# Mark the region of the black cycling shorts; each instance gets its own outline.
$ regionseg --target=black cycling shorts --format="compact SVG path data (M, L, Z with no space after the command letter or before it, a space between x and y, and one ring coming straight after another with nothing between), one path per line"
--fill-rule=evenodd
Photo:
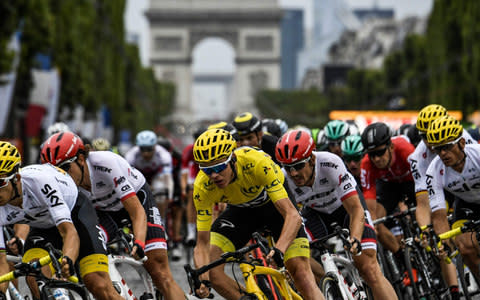
M212 225L211 232L215 232L224 236L238 249L246 245L248 241L252 238L252 234L256 231L261 232L267 230L276 241L279 238L284 224L284 218L277 210L272 201L268 201L263 206L253 207L241 207L230 205L228 205L224 212L218 217ZM306 234L303 225L302 225L297 234L297 238L301 237L306 238Z
M404 201L408 203L413 203L416 207L416 199L414 185L413 181L399 183L397 182L388 182L381 180L376 180L376 198L378 203L382 204L386 211L387 216L393 214L398 207L398 203Z
M156 249L166 249L166 237L164 225L158 209L155 204L153 195L148 184L145 184L136 194L146 212L147 220L147 232L145 244L145 251ZM103 229L106 231L108 240L112 240L119 228L123 228L124 226L131 227L131 220L127 211L123 208L118 211L97 211L99 222Z
M71 217L80 239L79 256L77 260L78 261L87 256L93 254L106 254L105 246L105 242L102 237L97 221L97 215L94 208L88 198L84 194L79 193L74 207L71 213ZM46 249L45 245L48 241L57 249L62 249L63 244L63 240L56 226L49 228L37 228L31 227L30 231L25 243L24 247L25 253L28 249L35 248L41 248Z

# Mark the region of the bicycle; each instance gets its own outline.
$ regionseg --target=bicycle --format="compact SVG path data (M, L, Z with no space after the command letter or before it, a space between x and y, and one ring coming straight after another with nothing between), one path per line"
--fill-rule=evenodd
M245 291L241 290L238 278L234 278L238 285L239 289L244 295L241 300L274 300L266 295L270 294L267 286L257 283L257 277L269 275L272 279L276 290L280 296L278 299L291 300L302 300L302 298L291 286L288 273L283 265L279 270L263 266L259 259L254 259L250 256L248 259L244 256L253 250L260 247L264 253L270 252L266 247L263 239L259 233L255 233L251 236L258 242L244 247L234 252L226 252L218 259L208 264L197 269L193 269L190 264L185 264L184 266L191 291L197 296L196 291L202 283L207 284L199 279L199 275L203 274L211 269L226 263L238 264L243 275L245 284ZM211 299L214 294L210 294Z
M333 238L339 238L341 242L341 246L350 249L351 245L349 241L349 230L343 228L336 224L332 224L334 231L327 235L310 243L312 250L312 257L316 258L318 257L317 261L321 263L325 272L325 276L321 279L320 286L326 300L337 300L341 299L356 300L362 300L373 299L366 284L363 281L353 263L350 252L341 250L336 253L331 249L333 244L331 242ZM359 254L361 251L361 245L359 245Z
M39 284L40 296L40 300L63 299L75 299L79 297L83 300L89 300L90 298L88 292L83 284L79 283L77 276L70 276L67 281L56 279L61 277L61 268L59 260L61 256L61 252L55 249L49 242L46 246L49 255L43 257L36 261L27 263L21 262L14 264L14 270L0 276L0 283L9 282L17 278L27 276L33 276ZM55 271L53 278L46 277L41 271L42 267L51 263Z
M430 245L429 243L430 250L437 254L438 254L443 241L453 238L461 234L469 232L476 232L477 240L480 236L480 220L468 220L460 226L445 232L438 235L437 236L434 232L431 236ZM459 250L455 250L446 257L445 259L447 263L451 263L454 258L458 274L459 279L464 296L466 300L470 300L472 296L479 294L479 291L470 294L467 287L471 284L467 280L465 274L463 261L460 254L459 256ZM422 231L433 226L431 225L422 227ZM477 285L479 285L475 277L471 276Z
M438 257L427 251L421 244L421 231L416 221L415 216L416 207L411 207L408 209L373 221L375 225L387 221L397 221L401 228L403 233L402 244L403 248L404 264L406 274L403 278L403 288L401 288L402 298L407 299L444 299L449 290L442 276Z
M114 239L107 244L108 248L109 273L112 282L117 292L127 300L135 300L162 299L160 292L155 287L150 276L142 264L147 260L147 257L143 251L137 250L137 253L141 259L137 260L127 255L132 252L133 242L133 236L126 232L123 228L118 230ZM130 269L133 269L139 276L140 282L144 290L140 291L141 295L137 298L132 290L127 283L130 280L127 280L121 275ZM119 268L124 268L122 273Z

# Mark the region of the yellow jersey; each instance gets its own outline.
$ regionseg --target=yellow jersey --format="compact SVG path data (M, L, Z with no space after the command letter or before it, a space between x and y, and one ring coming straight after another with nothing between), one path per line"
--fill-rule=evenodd
M218 188L215 184L205 173L200 171L195 179L193 197L197 213L197 231L210 231L212 220L212 209L215 203L221 202L241 207L252 207L261 206L270 201L274 202L289 197L283 185L285 178L279 166L272 161L269 155L262 151L251 147L243 147L233 150L236 157L236 178L224 188Z

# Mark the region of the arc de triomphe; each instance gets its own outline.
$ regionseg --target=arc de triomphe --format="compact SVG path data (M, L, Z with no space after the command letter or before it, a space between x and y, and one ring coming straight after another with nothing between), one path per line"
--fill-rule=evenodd
M233 86L232 97L228 100L228 109L230 113L236 113L244 111L255 111L254 96L258 90L266 88L278 89L280 85L280 47L281 43L280 26L282 12L276 0L150 0L150 7L146 13L150 24L151 54L151 64L158 79L173 82L176 86L175 110L171 119L187 123L195 120L192 102L192 85L193 81L192 70L192 52L196 45L204 39L210 37L219 37L230 43L235 52L236 71L233 78Z

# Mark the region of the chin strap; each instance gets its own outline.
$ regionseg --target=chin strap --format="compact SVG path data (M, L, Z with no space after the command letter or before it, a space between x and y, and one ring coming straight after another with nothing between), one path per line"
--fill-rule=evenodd
M84 176L84 170L83 166L82 166L78 163L78 159L76 160L75 161L75 162L80 169L82 173L81 179L78 185L79 186L81 186L83 182Z
M455 163L452 167L452 168L455 167L456 167L461 164L465 162L467 154L466 156L466 154L464 150L462 150L462 152L464 155L462 159Z

